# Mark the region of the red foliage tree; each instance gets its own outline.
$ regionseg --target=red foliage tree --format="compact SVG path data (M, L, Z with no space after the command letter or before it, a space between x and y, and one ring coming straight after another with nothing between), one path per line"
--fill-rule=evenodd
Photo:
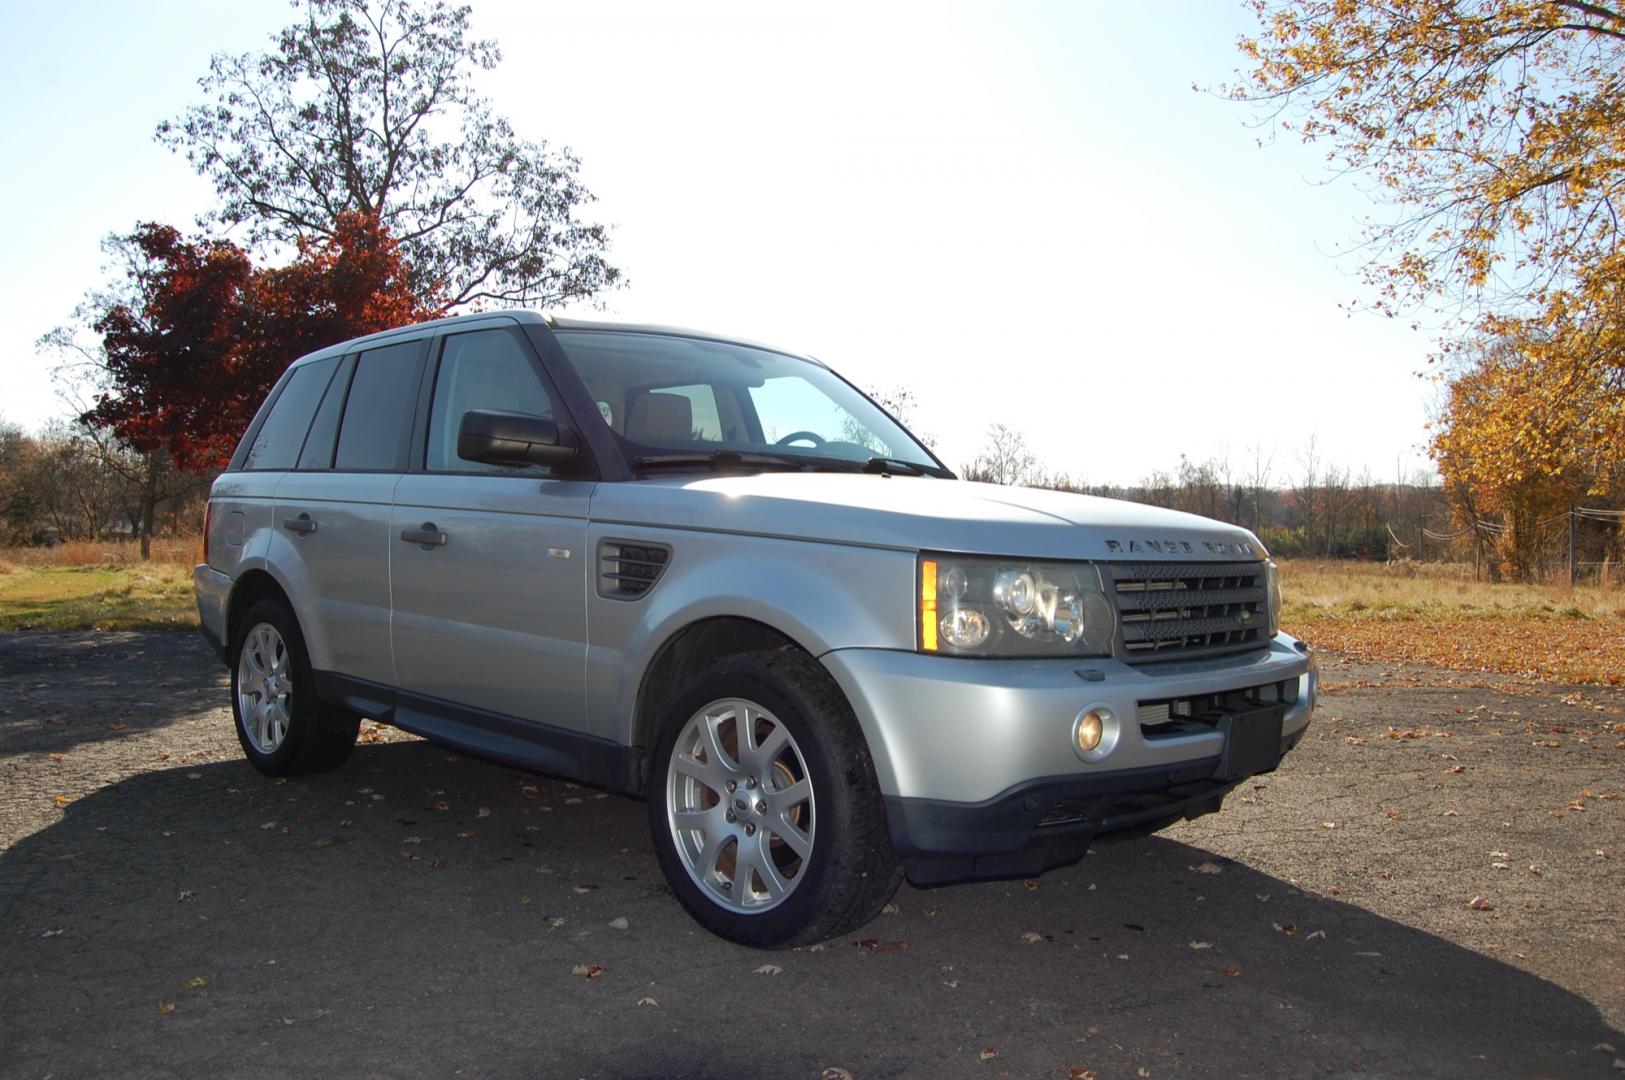
M172 227L145 223L122 242L132 255L132 299L109 306L92 325L102 340L108 387L82 419L108 428L143 453L165 449L180 466L198 473L223 466L271 386L293 360L308 351L349 338L431 318L444 310L443 300L414 295L398 245L373 215L342 213L332 235L301 244L296 261L285 267L256 270L245 252L225 240L187 241Z
M240 348L243 305L252 285L253 269L247 253L226 241L186 241L174 227L145 223L119 242L130 257L131 300L110 305L91 326L102 339L106 387L82 420L108 428L143 455L165 449L180 466L198 472L227 459L244 424L232 425L244 410L250 387L233 386L232 373Z

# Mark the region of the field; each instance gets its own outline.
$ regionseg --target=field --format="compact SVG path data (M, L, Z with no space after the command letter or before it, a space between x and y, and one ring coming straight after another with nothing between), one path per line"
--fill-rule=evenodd
M0 548L0 630L136 629L196 626L196 612L192 596L191 573L201 554L197 538L155 540L152 561L142 563L137 546L130 542L74 542L51 548Z
M1621 685L1625 671L1625 588L1474 583L1471 568L1449 564L1384 564L1304 560L1282 564L1284 599L1283 627L1320 648L1340 651L1352 659L1376 663L1416 662L1460 672L1513 676L1528 681Z

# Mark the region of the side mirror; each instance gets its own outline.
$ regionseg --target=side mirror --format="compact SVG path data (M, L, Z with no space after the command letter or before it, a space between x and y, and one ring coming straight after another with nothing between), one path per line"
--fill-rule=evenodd
M563 464L575 456L576 450L570 431L547 419L533 415L494 411L476 410L464 413L459 426L458 455L462 459L495 465L514 466Z

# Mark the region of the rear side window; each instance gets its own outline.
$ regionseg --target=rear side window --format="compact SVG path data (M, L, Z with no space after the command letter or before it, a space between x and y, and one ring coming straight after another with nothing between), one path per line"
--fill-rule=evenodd
M461 459L457 453L458 433L463 415L470 411L487 410L522 413L552 419L552 405L530 359L527 349L514 334L505 330L484 330L446 337L431 410L426 465L429 471L484 472L541 472L539 465L519 470Z
M243 459L242 468L249 470L282 470L294 468L317 407L337 365L337 358L328 358L303 365L293 371Z
M332 465L340 415L354 362L354 356L344 358L326 391L306 439L296 469L303 471L330 469Z
M416 360L421 350L421 342L414 341L372 350L361 354L349 389L340 430L334 467L341 470L401 470L404 466L406 442L416 390Z

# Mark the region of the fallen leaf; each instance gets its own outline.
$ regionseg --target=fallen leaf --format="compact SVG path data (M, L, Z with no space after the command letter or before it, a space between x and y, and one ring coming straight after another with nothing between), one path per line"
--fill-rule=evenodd
M161 1016L170 1014L175 1011L176 1006L172 1003L168 1003L160 999L157 1003L158 1012Z
M477 818L486 818L491 816L491 809L484 807L480 807L477 811Z
M200 976L194 976L186 981L185 986L189 989L198 989L207 985L207 979Z
M178 893L177 902L186 902L192 900L194 893L190 890L182 890Z
M1069 1069L1068 1074L1069 1080L1098 1080L1098 1073L1094 1070L1080 1066L1074 1066Z
M61 762L65 759L63 754L58 752L49 753L49 760L56 762Z
M1396 810L1390 809L1385 811L1385 816L1391 820L1400 820L1402 815Z
M979 1060L984 1062L992 1060L998 1057L998 1052L993 1046L984 1046L979 1053Z
M1189 943L1189 947L1193 950L1207 950L1212 948L1211 943L1204 940L1193 940Z
M549 927L555 929L563 927L566 923L566 918L562 916L552 916L547 919Z
M1240 970L1238 966L1234 964L1230 964L1221 969L1222 973L1226 976L1231 977L1239 976Z
M838 1067L829 1067L822 1071L820 1075L820 1080L854 1080L853 1074L844 1068Z
M450 806L448 802L444 800L440 800L433 804L433 808L437 811L450 811Z
M597 887L592 885L577 885L573 887L573 891L579 895L585 895L591 893Z
M118 731L125 730L127 726L123 721L115 721L111 726L111 730Z
M1468 902L1467 907L1472 910L1484 911L1493 910L1493 904L1488 900L1480 896L1475 896Z
M1330 830L1333 830L1341 828L1340 823L1332 820L1325 820L1320 822L1320 827Z
M58 807L70 805L71 800L68 796L60 794L53 796L53 801Z
M752 974L761 975L776 976L782 972L782 967L772 964L763 964L753 970Z
M603 966L596 964L577 964L572 966L571 974L575 976L583 977L589 980L594 978L603 973Z
M638 1006L659 1007L659 1001L655 998L650 996L646 996L639 999L637 1003Z
M1035 879L1026 879L1024 882L1024 886L1027 891L1037 891L1039 888L1039 882Z
M1306 941L1319 939L1323 940L1326 939L1326 933L1322 930L1318 930L1307 935L1305 939Z
M1037 932L1028 931L1022 934L1021 939L1024 943L1031 944L1038 943L1043 940L1043 935Z
M887 903L882 910L882 914L898 914L900 910L899 906L894 903Z

